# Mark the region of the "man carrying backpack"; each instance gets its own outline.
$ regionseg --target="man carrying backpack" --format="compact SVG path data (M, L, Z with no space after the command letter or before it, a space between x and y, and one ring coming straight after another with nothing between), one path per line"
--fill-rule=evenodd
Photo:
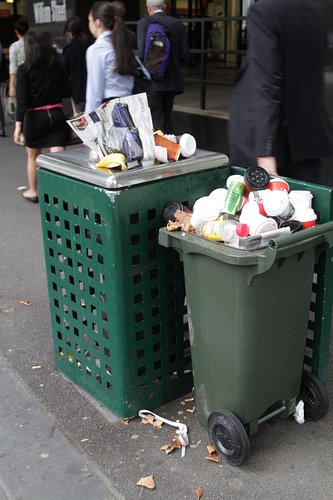
M138 55L151 75L153 92L148 94L148 99L155 130L161 130L165 133L172 133L171 114L175 95L184 93L183 79L180 66L188 61L189 53L187 37L181 21L168 15L164 12L166 5L165 0L146 0L148 14L137 23L137 43Z

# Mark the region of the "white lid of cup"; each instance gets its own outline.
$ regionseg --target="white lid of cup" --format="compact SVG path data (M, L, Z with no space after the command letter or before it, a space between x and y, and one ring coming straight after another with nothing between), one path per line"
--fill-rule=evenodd
M265 196L263 202L264 209L267 215L273 216L277 216L281 213L288 207L289 201L288 192L281 190L271 191L271 193Z
M213 217L213 219L217 218L220 214L221 210L224 205L224 201L222 201L217 198L212 198L208 197L208 199L205 204L203 208L204 212L208 215L212 217Z
M200 212L193 212L190 220L192 226L196 229L200 229L205 222L207 222L207 221L202 215Z
M309 208L302 211L303 212L298 212L297 215L297 220L301 221L299 222L304 222L316 220L317 219L317 215L316 214L312 208Z
M297 200L312 199L313 197L313 193L312 195L311 191L303 190L291 190L289 194L290 201L291 200Z
M220 229L219 230L222 241L229 241L233 239L237 238L236 232L236 228L238 224L238 222L234 220L230 219L232 220L223 220L220 225Z
M204 196L199 198L195 201L195 202L193 206L193 212L201 209L199 208L205 204L205 200L208 199L208 196Z
M213 199L207 196L198 199L195 203L193 207L193 214L198 214L206 220L213 220L219 216L220 210L220 203Z
M224 206L227 193L227 189L223 188L218 188L216 189L210 193L209 198L211 200L218 206L219 210L219 212L221 212Z
M255 229L253 234L261 234L270 231L278 229L278 225L276 221L274 219L270 218L265 218L265 220L261 220L263 221L259 223Z
M263 200L267 193L268 193L268 195L272 192L270 189L266 189L264 190L254 191L250 191L248 195L248 198L250 202L253 201L257 202L258 199Z
M241 216L244 219L250 219L258 215L260 211L258 204L258 203L249 200L243 207L242 209Z
M200 228L207 220L216 218L215 216L211 217L208 210L207 209L210 205L210 201L208 196L204 196L202 197L197 199L193 207L193 212L191 218L191 225L196 229Z
M181 137L179 141L179 144L181 148L180 150L180 154L185 157L187 157L191 156L195 153L196 149L196 142L195 138L191 135L187 133L186 133L181 136Z
M218 189L214 189L209 195L209 198L223 200L221 201L225 200L227 193L227 189L225 188L216 188Z
M227 179L226 183L226 187L229 188L232 182L240 182L244 184L244 176L238 174L234 174L230 176Z

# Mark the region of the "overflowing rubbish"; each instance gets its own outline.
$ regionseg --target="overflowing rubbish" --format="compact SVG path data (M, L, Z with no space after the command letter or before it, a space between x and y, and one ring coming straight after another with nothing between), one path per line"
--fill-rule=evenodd
M69 125L82 141L86 145L91 149L90 162L93 167L106 172L121 171L151 166L170 161L176 161L181 157L186 158L193 155L196 150L196 140L192 135L185 133L179 136L165 134L161 131L154 131L146 93L134 95L113 99L103 103L92 111L83 113L67 121Z
M163 163L165 163L170 160L178 160L180 156L186 158L191 156L195 153L196 149L196 140L191 134L185 133L180 136L176 136L173 134L164 134L159 130L154 133L155 143L155 151L156 159Z
M103 161L102 167L106 168L110 163L110 168L114 168L117 158L112 155L121 153L124 157L117 163L122 170L143 166L148 166L153 164L155 160L154 141L152 130L152 120L146 94L139 94L131 96L114 99L106 102L90 112L86 112L67 121L69 125L82 141L87 146L94 152L96 161Z
M286 180L279 178L270 178L269 174L262 167L250 167L245 171L244 176L236 174L228 177L225 187L216 188L208 195L197 199L193 206L192 212L182 204L177 202L170 202L164 210L164 218L168 217L167 229L171 231L179 229L193 233L210 240L245 250L254 250L267 247L271 241L308 228L315 226L317 222L317 216L312 207L313 194L309 191L291 190Z

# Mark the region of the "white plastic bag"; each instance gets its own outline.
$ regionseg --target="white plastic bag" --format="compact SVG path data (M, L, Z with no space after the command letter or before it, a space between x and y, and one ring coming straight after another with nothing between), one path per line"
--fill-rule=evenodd
M16 98L14 97L9 97L9 96L5 98L5 117L10 121L15 121L16 111Z

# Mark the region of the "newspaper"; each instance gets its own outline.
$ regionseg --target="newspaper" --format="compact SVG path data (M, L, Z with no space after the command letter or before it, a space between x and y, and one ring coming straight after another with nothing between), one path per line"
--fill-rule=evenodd
M150 110L148 104L146 93L117 98L102 104L98 107L90 112L84 113L67 121L69 125L83 142L87 146L97 153L99 159L113 152L121 152L126 157L127 168L132 168L140 166L148 166L153 164L155 160L155 149L152 120Z

